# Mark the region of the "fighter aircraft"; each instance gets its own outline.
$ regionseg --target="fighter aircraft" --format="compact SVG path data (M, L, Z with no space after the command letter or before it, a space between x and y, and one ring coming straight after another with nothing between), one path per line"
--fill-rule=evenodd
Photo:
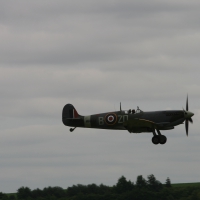
M121 110L121 102L120 105L120 110L111 112L104 113L85 116L79 115L77 111L72 104L66 104L63 109L62 116L62 120L65 126L75 127L69 129L72 133L77 127L88 128L106 129L119 130L126 130L130 133L139 133L148 132L153 133L152 142L154 145L160 144L166 144L167 140L166 136L162 135L160 131L163 130L169 130L174 129L174 127L181 124L185 121L186 136L188 136L189 123L187 122L193 123L192 116L195 114L189 111L188 101L188 97L187 95L186 104L186 110L169 110L157 111L143 112L138 106L136 110L132 109L126 110Z

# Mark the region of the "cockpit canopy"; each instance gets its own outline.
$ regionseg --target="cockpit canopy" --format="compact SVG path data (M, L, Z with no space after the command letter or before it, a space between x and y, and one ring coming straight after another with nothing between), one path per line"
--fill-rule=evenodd
M137 114L143 112L141 109L140 110L138 106L136 111L135 109L124 110L125 114Z

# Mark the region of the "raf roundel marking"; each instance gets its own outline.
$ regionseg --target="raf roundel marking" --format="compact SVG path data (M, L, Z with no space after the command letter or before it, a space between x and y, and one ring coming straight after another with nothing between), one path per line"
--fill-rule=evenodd
M117 115L114 113L110 113L106 115L104 119L106 124L108 125L112 125L116 124L117 120Z

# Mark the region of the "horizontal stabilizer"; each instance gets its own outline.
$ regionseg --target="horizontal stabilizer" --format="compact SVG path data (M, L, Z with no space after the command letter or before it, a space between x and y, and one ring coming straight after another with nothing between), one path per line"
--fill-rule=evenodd
M63 121L64 125L69 126L76 127L80 127L84 126L84 120L80 118L75 118L77 119L71 118L67 118L63 119Z

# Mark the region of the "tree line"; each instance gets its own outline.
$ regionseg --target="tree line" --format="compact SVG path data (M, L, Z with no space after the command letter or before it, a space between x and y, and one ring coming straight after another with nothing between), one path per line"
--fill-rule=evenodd
M169 177L164 184L157 180L153 174L152 175L147 176L147 180L141 175L138 176L135 183L128 180L123 176L119 178L116 184L112 186L107 186L102 184L98 185L94 184L84 185L80 184L74 185L65 189L58 187L47 187L42 190L37 188L33 190L27 187L21 187L18 189L16 194L8 194L0 193L0 199L9 200L13 199L18 200L34 200L32 199L42 200L95 200L155 200L200 200L200 186L186 187L172 187Z

